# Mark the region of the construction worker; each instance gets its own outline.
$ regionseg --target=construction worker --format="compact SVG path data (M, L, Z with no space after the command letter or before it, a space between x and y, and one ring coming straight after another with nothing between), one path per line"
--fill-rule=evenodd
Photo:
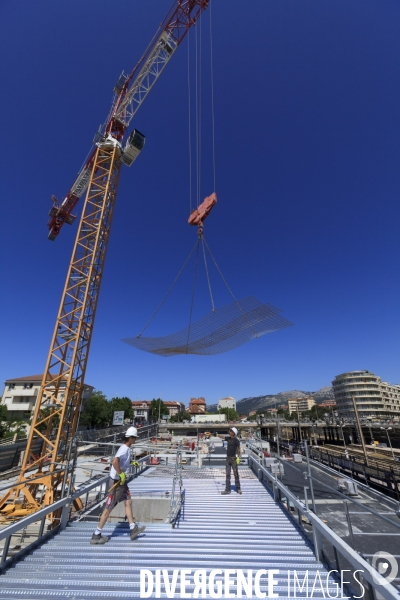
M240 462L240 442L237 436L238 431L235 427L229 428L229 435L224 439L227 443L226 472L226 483L225 490L220 493L223 495L231 494L231 467L234 473L236 490L237 494L242 494L240 487L240 483L238 471L238 465Z
M133 540L145 530L145 526L139 527L134 521L132 510L132 503L125 473L131 463L130 456L130 448L135 443L137 436L137 429L134 427L129 427L124 435L125 442L121 445L114 458L110 472L109 487L109 493L98 525L90 541L90 545L105 544L110 538L102 535L102 530L112 510L120 501L124 501L126 516L128 520L130 529L130 539ZM138 464L134 462L131 464Z

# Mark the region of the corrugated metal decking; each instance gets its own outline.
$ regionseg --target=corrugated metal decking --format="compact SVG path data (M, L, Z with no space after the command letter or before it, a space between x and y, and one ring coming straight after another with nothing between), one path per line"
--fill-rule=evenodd
M282 598L288 598L287 572L295 570L302 579L307 569L312 583L317 570L321 573L322 581L326 581L326 571L322 564L317 562L311 550L297 529L258 480L242 478L243 495L239 496L233 491L229 496L221 496L220 492L224 489L224 481L219 475L218 479L185 479L186 501L181 519L175 529L162 525L148 525L145 534L135 541L130 542L128 523L105 525L104 534L113 536L104 546L90 546L89 542L95 527L93 523L76 523L34 551L0 577L0 600L12 598L35 598L54 597L81 600L92 598L140 598L139 569L168 569L170 574L173 569L205 569L208 573L213 569L279 569L279 575L273 576L280 582L273 589ZM130 485L132 494L171 490L172 482L170 478L140 476ZM186 588L186 593L192 593L194 588L193 577L188 576L192 585ZM318 598L324 595L316 588L312 597ZM329 586L330 595L335 596L335 587ZM261 590L269 593L261 578ZM180 598L179 583L174 597ZM167 597L162 584L161 597Z

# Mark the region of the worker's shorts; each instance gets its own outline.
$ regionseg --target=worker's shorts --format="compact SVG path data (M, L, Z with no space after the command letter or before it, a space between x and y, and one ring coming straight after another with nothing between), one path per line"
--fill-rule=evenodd
M119 502L123 501L130 500L131 497L127 482L122 485L117 485L109 494L106 501L105 506L108 510L112 510ZM108 490L120 479L116 480L110 478L108 485Z

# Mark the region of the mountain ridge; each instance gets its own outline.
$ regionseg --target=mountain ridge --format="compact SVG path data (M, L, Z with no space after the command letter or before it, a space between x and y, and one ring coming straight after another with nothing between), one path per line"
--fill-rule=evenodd
M334 398L333 390L332 386L325 386L314 392L299 390L292 390L280 392L276 394L264 395L253 397L249 397L243 398L236 403L236 409L239 414L247 414L253 410L257 411L266 408L276 408L281 404L287 404L288 399L292 397L304 397L309 396L314 398L317 405L326 400L333 400ZM217 411L217 404L210 405L207 405L207 412Z

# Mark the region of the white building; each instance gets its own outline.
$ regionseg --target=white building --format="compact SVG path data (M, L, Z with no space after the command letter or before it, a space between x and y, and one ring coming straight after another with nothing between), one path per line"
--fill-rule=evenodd
M236 412L236 402L234 398L232 397L227 397L220 399L218 403L218 409L229 408L234 409Z
M11 420L29 420L33 413L40 388L43 376L42 374L34 375L11 379L5 381L5 387L1 399L1 404L7 405L8 415ZM84 401L88 399L93 393L93 387L85 384L82 399ZM61 389L65 388L66 382L64 379L60 386ZM61 400L65 397L62 391L59 396Z
M352 400L352 396L354 396L360 418L366 418L377 421L390 419L396 421L400 421L400 385L392 385L382 380L371 372L365 370L349 372L336 376L333 382L333 389L338 412L341 417L351 420L355 418Z

